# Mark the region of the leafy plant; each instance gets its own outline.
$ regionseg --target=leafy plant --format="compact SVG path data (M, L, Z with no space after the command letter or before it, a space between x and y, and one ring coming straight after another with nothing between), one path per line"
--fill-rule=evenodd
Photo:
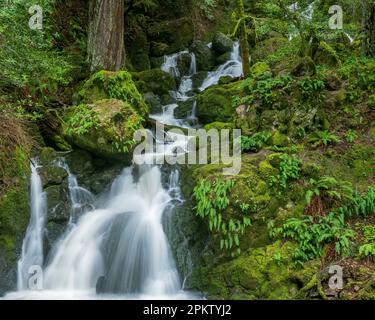
M300 169L301 161L298 159L296 155L282 154L280 157L279 172L279 176L275 177L274 181L277 181L281 189L285 189L287 186L288 181L292 180L293 179L298 179L300 176Z
M66 124L67 124L67 133L71 135L83 135L89 132L93 128L98 128L100 124L97 113L84 104L76 106L74 114L70 117Z
M241 147L243 151L248 152L248 151L257 152L263 148L264 144L268 141L271 136L271 133L267 132L259 132L250 137L246 136L241 136Z
M351 143L355 141L358 137L358 135L354 132L356 131L350 130L345 134L345 138L346 142Z
M343 181L339 181L332 177L325 176L317 181L313 179L310 179L309 184L309 188L306 193L306 197L307 207L305 212L313 215L317 213L324 214L331 209L332 209L332 205L336 204L340 201L345 202L353 200L353 190L351 184L348 182ZM325 208L323 203L324 201L328 208ZM314 203L311 202L314 200Z
M242 100L242 102L250 105L255 101L261 101L264 108L271 107L280 100L284 93L291 93L291 86L293 79L291 76L281 76L275 78L269 77L271 78L257 80L253 79L246 81L244 85L246 90L247 95Z
M360 193L356 192L348 203L340 207L338 210L347 217L360 216L366 217L367 216L375 213L375 187L370 187L365 195L361 195Z
M230 201L228 197L228 193L234 187L234 180L223 180L217 179L213 181L201 180L194 189L193 194L197 203L195 209L198 216L207 220L210 231L216 233L220 239L220 249L229 251L236 247L236 252L240 254L240 235L244 233L245 228L251 225L250 217L242 216L241 218L227 217L223 214L225 210L229 205Z
M316 77L306 77L299 82L299 85L302 92L302 95L307 99L317 98L320 102L324 97L324 94L325 84L322 78Z
M293 218L288 220L279 228L275 228L270 231L270 235L273 237L280 237L296 241L298 246L294 253L294 258L296 263L301 265L306 261L321 257L324 251L324 246L327 244L334 243L336 255L345 256L349 254L351 240L355 237L354 233L345 222L344 215L334 211L323 217L321 216L317 222L310 216L305 216L301 219Z
M327 131L318 131L310 138L309 142L313 144L313 147L326 146L339 142L339 140L337 136Z
M375 226L369 225L370 226L365 226L363 229L363 237L364 235L363 243L359 248L359 254L362 258L371 257L375 257Z

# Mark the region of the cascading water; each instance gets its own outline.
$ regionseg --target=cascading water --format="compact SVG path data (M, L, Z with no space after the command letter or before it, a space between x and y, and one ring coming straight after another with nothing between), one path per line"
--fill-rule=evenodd
M18 263L18 290L25 290L28 286L28 280L30 276L29 268L33 266L42 266L44 258L43 255L43 238L44 224L46 213L46 195L43 191L42 182L37 170L39 168L32 163L31 166L30 211L30 220L22 246L22 253L21 258Z
M201 91L203 91L209 87L218 84L221 77L225 76L229 76L233 78L239 77L243 74L243 70L241 57L240 52L240 46L238 42L236 42L233 47L233 49L230 56L230 60L225 63L217 68L217 70L208 73L208 75L199 89Z
M42 184L36 168L32 167L31 195L31 219L23 245L22 256L19 262L19 292L9 294L4 298L17 299L58 299L87 298L91 299L110 298L184 299L198 297L183 291L183 284L177 270L165 230L172 227L169 223L169 217L177 205L183 202L180 189L179 170L174 167L165 168L163 172L168 175L167 187L163 187L161 166L156 165L126 168L114 181L109 191L97 199L87 190L79 186L77 180L64 160L60 159L53 164L63 168L68 172L69 191L72 208L69 224L61 237L50 252L47 263L43 259L43 231L46 212L46 198L42 188ZM170 95L176 99L176 104L164 106L162 114L151 116L160 123L183 127L190 127L189 121L196 121L195 111L196 105L195 100L187 120L175 119L174 112L178 105L190 98L188 94L192 91L192 78L197 72L195 55L186 51L166 57L162 69L181 79L179 89ZM167 156L186 153L188 137L170 132L161 137L148 131L157 144L152 152L141 156L156 159ZM239 76L243 73L239 50L239 45L235 44L230 60L207 77L204 87L212 86L222 75ZM34 264L43 266L43 291L26 290L27 268ZM189 55L191 60L187 74L182 74L178 67L178 61L182 55ZM188 269L186 276L192 271L187 238L181 249Z

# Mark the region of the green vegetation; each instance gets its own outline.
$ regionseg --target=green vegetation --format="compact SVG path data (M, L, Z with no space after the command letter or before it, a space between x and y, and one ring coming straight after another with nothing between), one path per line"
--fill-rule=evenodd
M229 218L229 220L224 216L223 211L229 206L230 202L227 194L234 186L234 182L231 180L224 181L218 180L212 182L203 180L194 188L194 196L197 202L196 211L198 216L202 218L207 219L210 231L216 233L220 239L220 249L231 250L235 247L238 254L240 253L240 235L244 233L246 227L251 225L250 217L249 219L245 214L241 220ZM246 205L242 204L242 209L246 209Z
M99 122L98 115L96 112L86 105L77 106L73 115L68 119L67 124L67 129L66 131L68 135L83 135L89 132L93 128L97 129L99 126Z
M250 151L253 152L257 152L262 149L271 136L271 134L267 132L260 132L255 134L251 137L242 136L241 139L241 145L242 151L246 152Z

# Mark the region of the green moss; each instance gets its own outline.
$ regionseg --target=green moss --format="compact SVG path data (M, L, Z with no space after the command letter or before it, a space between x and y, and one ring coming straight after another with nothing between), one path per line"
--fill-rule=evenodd
M274 146L285 147L289 145L290 142L289 137L283 134L278 131L275 131L270 139L269 138L268 144Z
M145 93L151 92L155 94L160 96L168 94L170 90L175 90L176 86L175 80L170 74L163 71L159 69L153 69L137 73L133 73L132 75L136 85L140 92Z
M342 64L340 59L337 53L329 44L324 41L320 41L319 47L314 57L314 61L318 64L332 66L339 66Z
M228 85L221 87L213 87L206 90L202 93L197 96L197 116L201 122L205 124L213 122L226 122L231 121L234 117L235 112L235 108L232 103L232 97L238 93L238 90L236 89L236 85Z
M231 123L218 122L214 122L206 125L204 127L205 130L208 131L212 129L220 130L227 129L233 129L233 124Z
M245 299L277 299L279 300L295 298L300 288L309 281L315 272L319 262L305 264L303 268L299 269L294 268L292 262L292 256L296 245L289 242L283 244L279 241L270 245L248 251L237 258L213 268L208 268L201 271L200 285L199 289L208 294L208 297L214 299L233 299L233 297L239 296Z
M258 62L254 64L251 69L251 74L252 72L253 77L257 77L266 72L271 72L271 69L267 63L263 62Z
M106 99L118 99L126 102L136 110L140 115L145 116L148 114L148 109L131 76L127 71L114 72L104 71L100 71L91 76L91 78L85 82L78 94L81 102L87 104Z
M71 119L77 116L77 111L81 106L72 107L68 109L64 117L64 125L63 132L64 136L71 144L97 155L101 157L109 157L128 154L131 150L135 143L133 136L135 131L142 128L143 119L133 108L129 103L119 100L112 99L97 101L95 104L84 106L90 109L90 112L94 113L96 118L95 125L87 127L83 130L79 130L80 122L74 122L78 127L71 127L72 123Z
M159 23L153 23L148 29L148 39L151 43L151 55L156 56L162 56L167 54L171 54L179 51L189 46L193 41L195 32L194 31L194 25L190 17L184 17L176 20L163 21Z
M13 179L13 185L11 189L7 189L0 199L0 261L2 256L5 260L6 267L14 267L17 259L17 253L16 248L19 248L20 242L21 242L29 220L28 189L29 166L29 162L27 154L19 148L16 148L12 156L11 165L8 166L7 174L11 174ZM0 271L4 268L0 262Z

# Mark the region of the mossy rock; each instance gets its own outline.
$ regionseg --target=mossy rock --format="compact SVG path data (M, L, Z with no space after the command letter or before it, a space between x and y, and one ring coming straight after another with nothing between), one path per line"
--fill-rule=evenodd
M125 101L136 111L142 116L146 116L148 113L148 109L132 78L131 74L126 71L113 72L105 71L100 71L91 76L90 79L85 82L82 88L78 93L80 103L90 104L100 100L109 99L116 99Z
M197 40L192 45L190 49L190 51L194 53L196 57L197 67L198 71L210 71L214 68L215 64L215 58L213 53L211 49L204 42Z
M163 21L159 23L154 23L150 25L147 31L148 35L148 39L151 43L151 54L155 56L160 56L174 53L179 51L190 46L194 39L194 25L191 19L192 18L184 17L179 19L168 21Z
M267 63L263 62L256 62L251 68L251 72L253 77L257 77L267 72L271 72L271 69Z
M225 63L230 60L231 56L231 52L227 52L223 54L222 54L216 58L216 63L217 65L221 65Z
M115 156L128 158L135 143L133 136L137 129L141 129L144 120L133 108L130 104L124 101L113 99L105 99L89 105L81 105L72 107L68 109L64 116L63 133L65 138L73 145L89 152L103 158L110 158Z
M213 122L226 122L230 121L234 118L235 112L235 108L232 103L232 99L234 95L238 94L239 90L235 86L230 84L222 87L218 86L209 88L202 93L197 96L197 116L202 123L205 124Z
M141 93L146 93L151 92L159 96L168 95L170 90L175 90L176 86L175 80L170 74L159 69L152 69L141 72L137 73L133 73L133 78L137 87Z
M218 122L214 122L209 124L208 124L204 126L204 128L207 132L208 131L212 129L220 130L227 129L233 129L233 124L231 123Z
M193 83L193 88L195 88L196 89L201 87L204 81L207 77L208 73L207 71L200 71L193 75L192 79Z
M234 42L227 36L224 34L220 32L217 32L213 38L212 47L216 54L219 56L228 52L231 52L233 49Z
M297 296L298 292L313 276L321 263L318 260L313 263L306 264L301 268L295 267L293 263L293 254L296 247L293 243L289 242L284 243L278 241L267 246L251 250L228 262L220 264L212 268L204 268L200 270L200 274L196 278L197 287L211 299L232 299L235 297L241 297L241 299L271 299L284 300L293 299Z
M339 66L342 64L340 59L336 51L327 43L323 41L321 41L317 50L313 58L316 64L321 65L326 65L334 67L335 66Z
M11 165L13 182L11 188L5 189L3 193L0 197L0 284L0 295L10 290L15 289L17 276L17 261L21 252L22 242L29 220L29 204L28 189L30 172L29 167L29 156L20 148L16 148L11 157Z
M267 142L269 145L274 146L285 147L289 145L290 144L290 140L288 136L283 134L279 131L275 131L271 137Z
M268 39L267 39L258 43L257 44L254 49L252 53L252 60L254 63L259 62L266 60L267 57L274 54L281 48L285 46L289 45L288 39L281 37L273 37Z
M46 188L50 186L59 185L63 182L63 180L67 178L68 174L64 168L52 165L46 165L39 169L39 174L41 178L42 182L43 188Z
M305 76L311 76L315 74L316 72L316 67L314 62L311 58L306 56L307 57L297 58L291 70L291 74L298 77Z

